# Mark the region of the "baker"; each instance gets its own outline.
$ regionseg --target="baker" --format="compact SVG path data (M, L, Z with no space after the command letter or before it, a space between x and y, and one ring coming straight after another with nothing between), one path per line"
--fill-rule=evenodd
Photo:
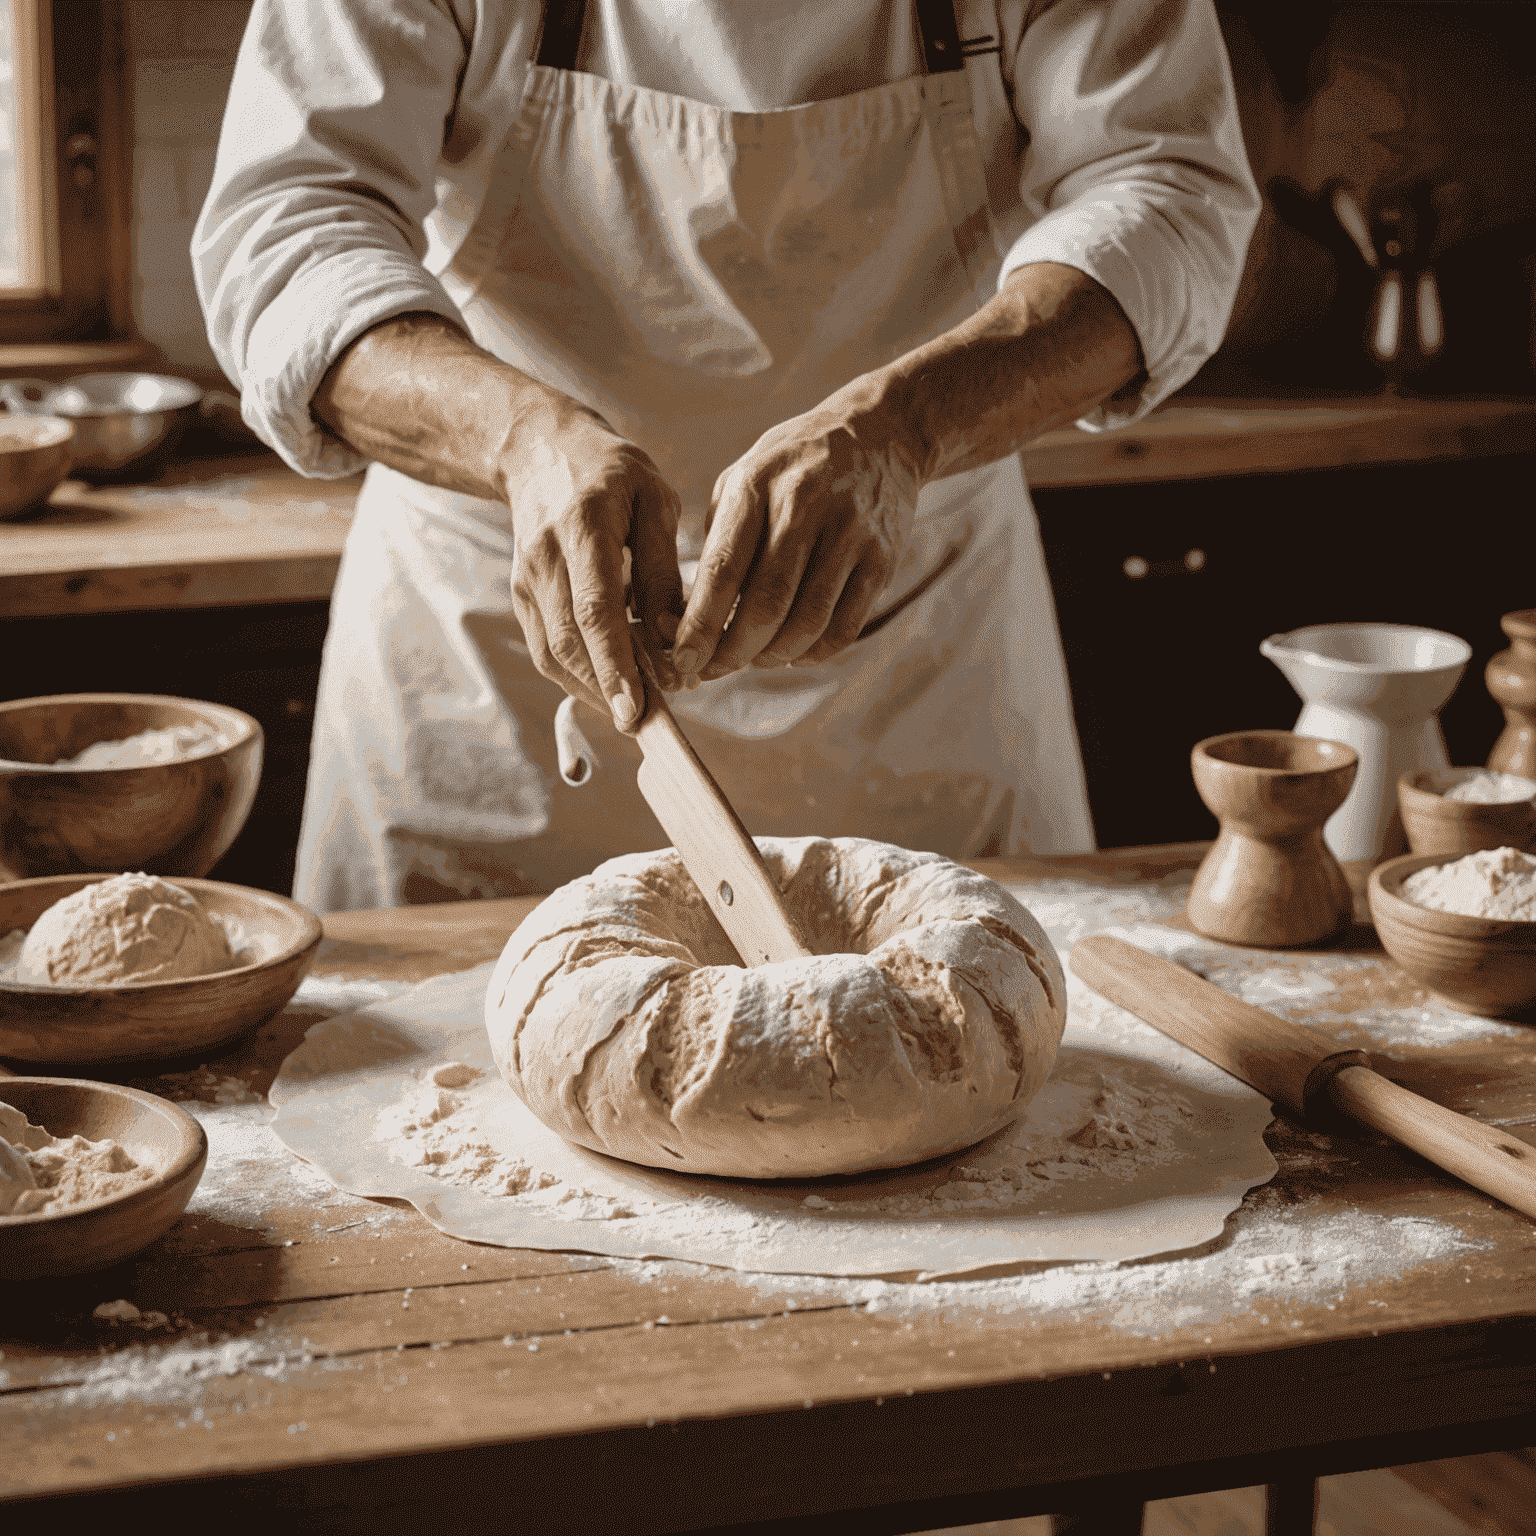
M213 183L194 236L194 262L211 338L253 428L303 474L341 477L369 465L339 574L326 643L295 893L318 910L551 890L615 854L665 842L634 786L632 733L643 701L627 603L685 729L755 833L869 837L958 857L1091 849L1092 830L1049 585L1018 453L1039 432L1075 420L1092 430L1131 421L1192 375L1221 339L1258 207L1211 0L549 0L257 0L237 62ZM579 700L603 772L584 790L560 782L551 720L563 692Z

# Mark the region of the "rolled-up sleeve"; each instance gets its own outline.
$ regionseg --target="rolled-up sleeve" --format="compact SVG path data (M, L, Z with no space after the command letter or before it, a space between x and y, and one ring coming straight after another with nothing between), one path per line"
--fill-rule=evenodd
M212 346L226 372L241 385L243 418L292 467L309 476L335 477L353 473L366 462L314 423L309 402L326 371L345 348L368 328L397 314L426 310L459 321L458 310L422 261L428 244L422 223L435 204L435 174L467 44L444 0L258 0L240 48L211 187L194 232L192 255L198 290Z
M1260 204L1244 149L1228 61L1211 0L1056 0L1024 28L1014 63L1014 110L1031 137L1022 166L1022 198L1034 222L1005 255L999 282L1026 264L1053 261L1083 270L1115 297L1137 333L1145 366L1144 378L1079 421L1090 430L1122 425L1137 418L1190 378L1218 346L1227 325Z

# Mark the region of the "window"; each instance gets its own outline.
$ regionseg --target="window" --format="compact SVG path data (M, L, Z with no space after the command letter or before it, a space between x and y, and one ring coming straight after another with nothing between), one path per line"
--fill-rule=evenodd
M125 331L127 258L121 49L123 0L0 0L0 344L104 340Z

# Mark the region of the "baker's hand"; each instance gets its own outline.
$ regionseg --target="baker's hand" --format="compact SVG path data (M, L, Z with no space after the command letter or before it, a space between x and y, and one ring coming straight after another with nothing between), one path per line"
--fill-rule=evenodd
M673 663L685 680L718 678L743 667L811 666L839 653L856 638L895 571L916 502L917 484L888 413L871 410L851 397L852 389L835 394L815 409L771 429L716 481L709 530L686 612L676 634Z
M679 686L664 650L683 604L676 546L679 500L650 458L636 445L618 436L597 414L567 400L547 409L537 426L519 434L516 459L505 466L503 480L515 538L511 599L538 671L579 699L610 714L619 730L632 732L643 714L645 697L626 611L624 553L631 552L630 589L648 650L664 688ZM665 615L668 636L657 626Z

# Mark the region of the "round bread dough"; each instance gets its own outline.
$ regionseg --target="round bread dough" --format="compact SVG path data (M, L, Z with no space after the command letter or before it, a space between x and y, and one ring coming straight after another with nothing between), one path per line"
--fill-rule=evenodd
M1033 916L995 882L939 856L859 839L759 839L756 844L810 946L822 952L808 958L743 969L674 849L615 858L551 895L508 940L486 994L486 1022L495 1060L510 1087L542 1122L573 1142L633 1162L676 1170L749 1178L810 1177L905 1165L972 1145L1010 1122L1041 1087L1053 1064L1066 1016L1066 983L1054 948Z
M229 969L236 963L225 931L187 891L158 877L128 873L93 883L51 905L39 916L23 942L15 972L17 982L46 985L107 985L190 978Z

